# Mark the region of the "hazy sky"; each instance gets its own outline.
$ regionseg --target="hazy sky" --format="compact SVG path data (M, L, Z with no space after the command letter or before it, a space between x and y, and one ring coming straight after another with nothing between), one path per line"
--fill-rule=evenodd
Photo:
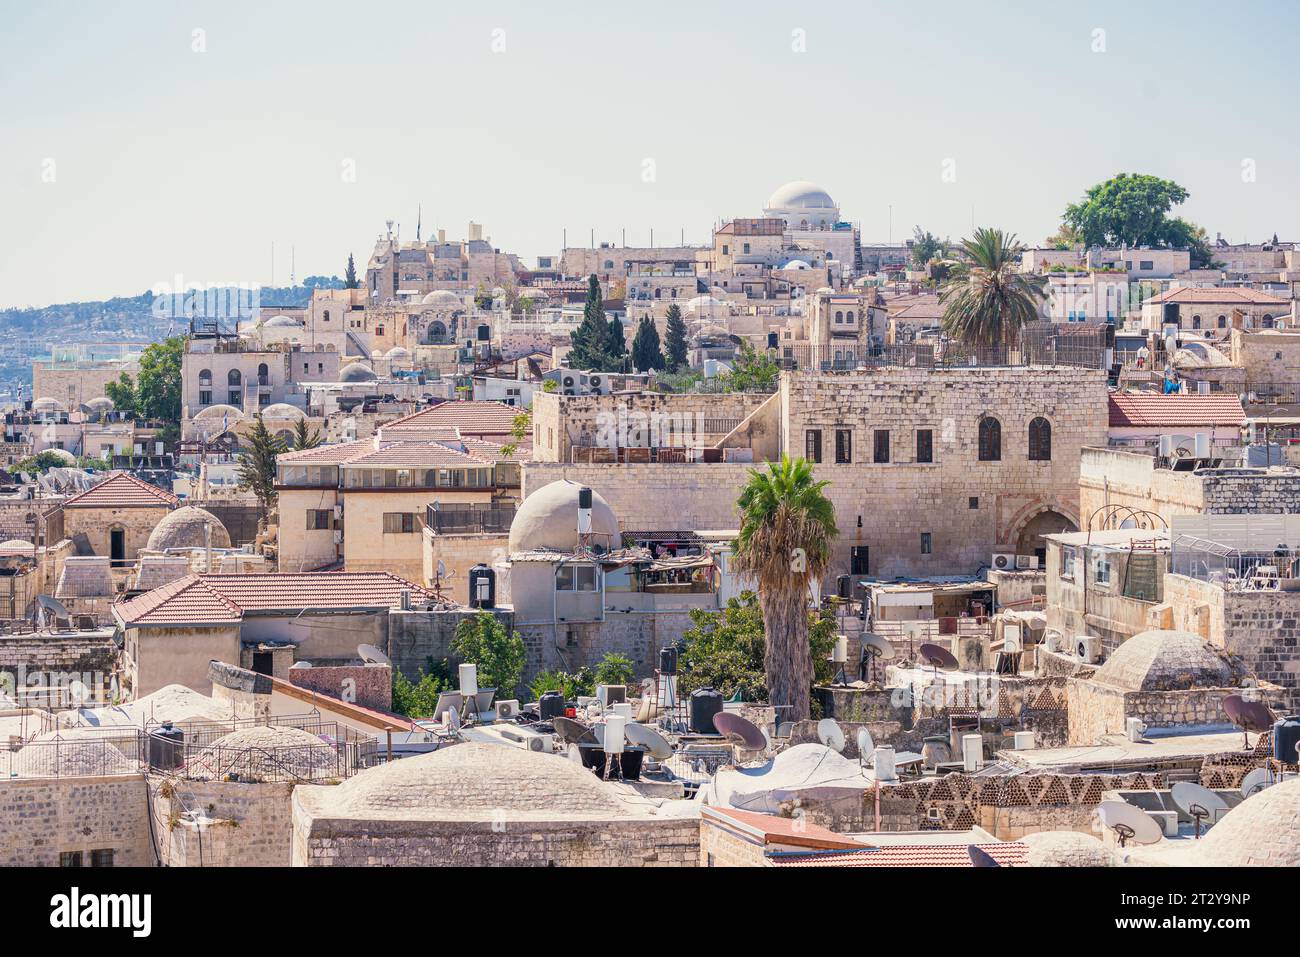
M413 239L419 202L426 235L439 225L460 239L469 220L481 222L497 247L534 259L588 240L660 241L705 242L716 219L757 215L770 192L788 179L811 179L830 191L867 240L884 240L903 237L916 225L956 239L977 223L1001 226L1037 243L1056 228L1061 210L1088 186L1124 169L1174 178L1193 194L1181 213L1231 240L1297 239L1295 173L1300 134L1292 73L1300 6L1267 2L864 2L472 2L87 3L4 1L0 31L0 306L137 294L180 273L187 282L270 283L273 240L276 283L287 282L291 246L296 249L296 275L341 274L350 250L361 268L388 217Z

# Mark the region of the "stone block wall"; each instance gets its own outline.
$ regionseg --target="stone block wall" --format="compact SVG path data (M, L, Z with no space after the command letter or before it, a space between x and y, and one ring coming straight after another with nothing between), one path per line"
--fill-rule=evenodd
M380 664L361 665L292 667L287 670L287 679L295 686L351 702L364 707L387 711L392 709L392 667Z
M291 796L294 785L290 783L242 783L215 781L190 781L151 775L149 780L163 866L175 867L224 866L263 867L284 867L290 864L292 827ZM195 827L182 822L187 811L195 811L210 819L201 834Z
M1089 746L1097 744L1103 734L1124 734L1128 718L1139 718L1147 728L1158 729L1192 725L1222 724L1228 720L1222 706L1222 698L1240 692L1239 688L1205 688L1176 691L1128 691L1091 681L1070 681L1068 688L1069 746Z
M113 866L152 866L155 862L147 810L149 803L144 775L136 774L111 777L75 777L52 779L0 779L0 866L59 866L61 852L81 851L83 866L89 866L92 850L113 850Z

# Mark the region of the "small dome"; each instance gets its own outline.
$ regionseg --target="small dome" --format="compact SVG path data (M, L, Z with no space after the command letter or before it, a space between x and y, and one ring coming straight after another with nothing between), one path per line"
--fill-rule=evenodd
M509 535L509 548L512 553L535 550L550 550L570 553L579 545L577 528L579 491L583 486L567 479L548 484L529 495L518 509L512 522ZM606 501L593 491L592 498L592 532L597 542L608 547L618 540L618 524L616 516Z
M261 410L261 414L264 418L275 419L296 419L305 417L305 413L296 407L285 403L274 403Z
M339 377L339 382L364 382L377 380L377 375L371 368L360 362L353 362L341 370Z
M1094 836L1075 831L1052 831L1028 834L1020 839L1027 848L1025 865L1037 867L1081 867L1114 866L1115 860L1113 852Z
M403 347L397 346L392 349L387 353L386 358L390 360L399 359L405 359L410 357L411 353Z
M262 324L262 328L278 328L301 327L303 322L283 314L278 314L273 316Z
M793 181L782 186L770 196L766 207L769 211L786 210L835 210L836 204L826 191L810 181Z
M1140 633L1126 640L1103 664L1092 677L1094 681L1132 691L1179 691L1200 687L1228 687L1236 682L1230 664L1200 636L1189 632L1154 630Z
M1200 866L1225 867L1268 866L1300 868L1300 778L1292 778L1254 794L1221 818L1201 841L1195 863Z
M239 781L250 782L322 779L342 775L343 757L332 747L312 732L290 726L263 725L238 730L221 737L190 760L186 770L191 776L203 779L220 779L231 774L237 775Z
M6 550L22 549L31 550L35 547L33 542L19 539L11 539L0 543L0 550Z
M781 269L790 270L807 270L811 268L810 264L804 260L794 259L785 264Z
M204 547L209 543L204 528L211 526L211 544L213 548L231 548L231 542L227 530L218 518L206 510L197 506L187 505L169 512L154 528L150 534L146 546L146 550L160 552L170 549L178 549Z
M112 411L115 407L114 401L104 395L93 399L86 403L87 407L96 410Z
M44 449L40 454L47 454L56 457L66 465L75 465L77 461L76 456L67 450L56 448Z
M456 309L463 308L464 304L460 298L454 293L446 290L436 290L425 295L421 301L422 305L426 305L441 309Z
M32 400L32 411L59 411L64 409L64 405L57 400L49 397L42 397Z
M218 404L203 408L193 416L194 421L205 420L219 420L227 417L233 422L243 418L243 412L233 406L222 404Z

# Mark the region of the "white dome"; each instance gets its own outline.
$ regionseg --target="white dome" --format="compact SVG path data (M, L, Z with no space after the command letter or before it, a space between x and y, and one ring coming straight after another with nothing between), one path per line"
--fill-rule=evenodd
M444 309L454 309L463 308L463 302L458 296L448 290L436 290L423 297L422 304Z
M793 181L782 186L771 195L766 208L773 210L832 210L836 208L836 204L827 192L812 182L806 181Z
M580 484L562 479L546 485L526 497L513 518L509 534L509 548L512 553L533 550L573 551L578 545L578 507ZM618 542L618 525L616 516L604 498L592 491L591 530L597 542L607 547Z
M93 409L100 409L111 410L115 408L114 402L109 398L105 396L100 396L89 401L86 405Z
M803 260L795 259L788 262L781 268L787 270L806 270L811 268L810 264Z
M339 382L354 382L373 381L377 379L376 373L370 368L361 362L357 361L350 364L342 369L339 375Z
M386 354L386 358L390 360L409 358L411 354L408 350L400 346L396 346Z
M302 323L286 315L280 314L273 316L263 324L263 328L294 327L300 327Z
M40 397L32 401L32 411L50 411L63 410L64 406L58 400L48 397Z
M711 296L701 295L688 300L685 306L685 311L688 315L709 316L718 316L727 314L729 310L729 303Z
M238 409L232 406L223 404L219 404L206 407L193 416L194 421L220 419L228 416L231 421L237 421L243 418L243 413Z
M261 411L261 415L265 418L276 419L296 419L305 417L303 411L293 406L286 403L275 403L268 406Z
M43 449L41 454L48 454L58 458L67 465L75 465L77 460L75 455L65 449L55 448Z
M1252 796L1226 814L1199 843L1197 865L1212 867L1257 867L1261 866L1300 867L1300 778L1294 778L1274 785Z

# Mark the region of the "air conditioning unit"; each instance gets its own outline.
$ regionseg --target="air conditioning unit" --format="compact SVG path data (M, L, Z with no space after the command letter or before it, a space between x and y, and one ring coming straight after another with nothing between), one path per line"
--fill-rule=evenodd
M603 380L599 375L594 375L589 378L589 383L592 388L599 389Z
M1022 570L1026 569L1033 570L1039 568L1039 558L1035 555L1015 555L1015 568Z
M1006 571L1013 570L1016 566L1016 557L1014 554L1002 553L994 553L992 557L991 567L996 570L1001 570Z
M494 709L497 720L509 720L518 716L520 712L520 701L513 699L499 700L495 702Z
M573 387L575 383L573 376L565 376L563 379L563 385L566 387Z
M1100 662L1102 654L1102 646L1100 638L1089 636L1081 636L1076 639L1076 654L1082 663L1093 664Z

